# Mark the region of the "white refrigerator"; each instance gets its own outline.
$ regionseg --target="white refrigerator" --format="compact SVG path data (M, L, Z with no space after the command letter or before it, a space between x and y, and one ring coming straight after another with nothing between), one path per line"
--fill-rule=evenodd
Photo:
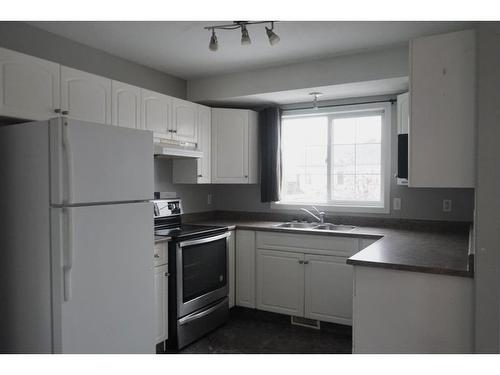
M151 132L85 122L58 117L49 121L0 126L0 353L155 353L154 335L153 236L153 207L149 200L153 199L153 138Z

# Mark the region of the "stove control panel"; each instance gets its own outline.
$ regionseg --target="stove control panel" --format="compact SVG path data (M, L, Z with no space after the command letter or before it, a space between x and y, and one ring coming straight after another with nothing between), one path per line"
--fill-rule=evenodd
M176 198L177 199L165 199L153 200L154 214L155 218L165 217L177 215L182 215L182 205L180 199Z

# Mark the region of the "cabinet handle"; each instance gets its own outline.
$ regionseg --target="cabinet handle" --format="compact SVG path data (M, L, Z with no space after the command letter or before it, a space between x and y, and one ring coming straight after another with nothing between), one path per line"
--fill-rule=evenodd
M177 133L177 130L172 130L173 133Z
M200 178L202 177L204 177L200 174L196 176Z
M248 178L248 175L243 176L246 178Z
M154 254L154 258L159 258L160 257L159 254Z
M300 264L304 264L304 261L303 260L299 260L298 263Z
M53 110L55 111L53 112L57 113L61 113L61 109L57 108Z
M307 265L308 263L309 265L309 261L304 261L303 263Z
M61 112L63 114L61 115L67 116L65 115L69 115L69 111L66 110Z
M165 275L165 277L169 277L170 275L170 273L166 272Z
M169 130L168 128L168 132L171 133L174 131L170 129Z

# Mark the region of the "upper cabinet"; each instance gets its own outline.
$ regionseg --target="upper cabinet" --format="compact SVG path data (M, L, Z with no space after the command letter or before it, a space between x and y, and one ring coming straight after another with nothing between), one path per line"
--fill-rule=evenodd
M61 107L63 115L66 115L71 118L90 122L106 124L111 124L111 80L103 77L63 66L61 66Z
M211 108L201 105L196 105L197 127L198 140L197 143L197 149L203 152L203 157L196 159L192 158L186 159L174 159L172 174L174 183L185 184L202 184L211 183Z
M212 183L258 183L258 116L257 112L246 110L212 108Z
M55 111L60 109L60 68L59 64L12 51L6 49L0 48L0 116L40 121L56 116Z
M410 98L409 151L409 187L475 187L475 118L476 114L475 63L475 32L470 30L414 39L410 43Z
M195 145L198 140L198 128L197 124L198 120L198 104L179 99L173 97L172 104L173 122L172 126L173 138L178 141L188 143Z
M165 139L169 140L173 138L172 119L172 98L166 95L144 89L141 89L141 113L142 119L141 124L143 129L154 131L154 137L158 139Z
M112 81L112 124L117 126L137 129L141 129L141 90L139 87L116 81Z

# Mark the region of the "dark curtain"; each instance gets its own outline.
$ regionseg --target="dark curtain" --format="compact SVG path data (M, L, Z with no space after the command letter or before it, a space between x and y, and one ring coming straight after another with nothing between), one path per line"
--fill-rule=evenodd
M282 171L281 148L281 110L277 107L270 107L259 112L259 131L261 158L261 202L272 202L279 201L280 195Z

